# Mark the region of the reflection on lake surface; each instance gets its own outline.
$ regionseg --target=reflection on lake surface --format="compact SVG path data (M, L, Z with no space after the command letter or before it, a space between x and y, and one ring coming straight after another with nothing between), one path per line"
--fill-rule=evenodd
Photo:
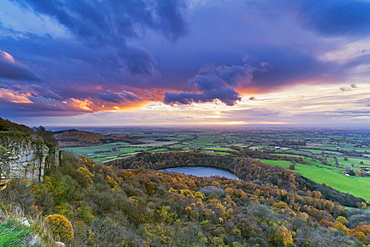
M216 175L229 178L230 179L238 179L238 177L232 173L229 172L225 170L215 168L205 167L175 167L177 168L172 168L162 169L158 171L165 171L182 173L188 175L193 175L201 177L208 177Z

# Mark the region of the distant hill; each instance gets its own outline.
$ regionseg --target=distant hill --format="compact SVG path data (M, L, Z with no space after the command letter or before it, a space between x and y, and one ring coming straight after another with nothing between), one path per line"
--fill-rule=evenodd
M60 147L78 147L93 146L120 141L128 142L134 144L141 144L142 142L132 139L126 136L128 135L116 134L112 134L107 136L91 132L78 130L74 129L59 131L53 133L54 138L58 140Z
M132 139L128 136L124 134L111 134L106 136L114 139L117 141L130 142L128 143L135 144L142 144L144 143L135 139Z

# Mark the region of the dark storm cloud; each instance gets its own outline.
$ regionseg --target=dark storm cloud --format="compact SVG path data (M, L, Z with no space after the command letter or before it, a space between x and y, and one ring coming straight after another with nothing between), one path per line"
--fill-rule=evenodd
M253 69L253 77L252 82L247 86L262 91L268 91L280 88L286 86L304 83L309 83L310 80L314 81L329 82L345 78L347 70L346 64L342 65L335 62L328 62L318 59L312 54L297 49L266 47L262 51L260 50L253 51L253 56L258 58L257 61L268 62L267 66L264 62L262 68Z
M54 81L62 82L56 87L64 86L75 83L80 83L88 81L91 86L98 83L116 84L119 78L124 79L121 72L126 66L120 57L112 48L106 47L98 47L91 49L79 42L53 38L47 35L39 35L27 33L22 33L21 38L14 33L15 38L10 36L1 38L1 44L4 50L11 51L13 55L23 61L27 62L44 73L43 77L47 83Z
M186 104L208 102L212 102L217 99L229 106L235 105L237 101L241 100L241 95L229 86L238 86L240 82L249 80L251 76L251 68L248 64L243 66L221 66L217 67L213 66L206 66L202 68L197 76L190 80L187 87L191 89L195 88L203 93L178 93L166 92L163 102L167 104Z
M173 40L176 40L186 32L186 26L181 14L180 9L186 7L185 1L181 0L174 0L170 1L157 1L157 14L162 17L159 21L158 25L164 34Z
M218 69L220 76L221 79L225 81L228 85L233 86L238 86L239 82L238 80L242 79L245 80L250 80L251 78L251 67L248 65L240 66L236 66L234 65L230 67L226 66L219 67Z
M227 87L223 87L214 89L197 94L195 93L179 93L165 92L164 103L169 104L186 104L197 103L212 102L217 99L226 104L230 106L234 105L237 101L241 100L241 96L233 88Z
M198 75L192 80L189 83L190 86L195 87L203 93L178 93L166 92L164 95L164 100L163 100L165 104L186 104L197 103L212 102L217 99L226 104L227 105L231 106L241 99L241 97L232 87L226 86L223 82L218 76L206 74L207 75Z
M139 37L138 31L140 26L157 31L166 37L171 40L175 40L186 32L186 25L182 15L182 11L186 6L185 2L180 0L172 1L150 1L143 0L121 1L117 0L103 1L92 1L88 2L83 0L52 1L46 0L27 0L25 1L15 1L24 7L30 7L35 11L42 14L47 15L55 19L72 33L76 37L91 47L96 47L103 46L112 48L116 50L126 63L128 69L134 74L144 74L148 75L152 73L156 64L154 59L150 53L141 48L133 47L127 44L129 40Z
M100 1L69 0L65 1L57 0L53 1L43 0L27 0L25 1L15 1L24 6L29 6L35 11L52 17L56 19L78 37L86 39L93 39L97 44L110 42L118 38L126 39L137 36L137 24L148 27L161 32L172 39L176 39L185 33L186 26L181 13L182 9L186 7L185 1L180 0L166 1L135 0L125 1L116 0Z
M304 0L300 12L297 19L305 26L314 30L321 35L326 36L338 36L347 35L364 36L370 33L370 1L352 0L343 0L339 1L325 0L318 1Z
M131 73L136 74L144 74L149 75L154 74L156 62L152 54L143 49L136 48L132 48L131 49L127 49L123 52L120 52L119 54L127 66Z
M135 51L134 60L126 57L128 65L124 59L121 54L117 54L113 48L105 47L98 47L91 49L80 42L73 41L67 42L63 39L56 39L49 36L43 36L27 33L29 34L22 34L22 38L16 37L5 37L0 41L3 49L9 51L15 51L11 54L35 68L39 68L38 73L42 72L45 80L32 84L32 88L29 88L29 83L18 82L19 87L23 88L23 91L32 91L41 96L55 98L60 100L71 98L83 99L96 97L99 92L103 93L109 90L116 92L124 90L130 91L130 86L138 87L147 86L149 79L143 76L137 75L134 76L127 72L127 67L130 66L134 72L141 73L144 69L150 73L155 70L144 60L150 60L155 61L152 55L143 49L133 48L126 51L131 53ZM7 87L13 87L13 84L8 83ZM5 85L0 82L0 85Z
M135 102L143 100L138 96L135 94L131 92L123 91L118 93L112 92L108 90L106 93L99 93L97 97L102 100L107 102L120 104L128 102Z
M12 59L13 58L7 58L8 54L2 51L0 51L0 78L3 78L15 80L39 81L40 79L35 75L19 64L15 63Z

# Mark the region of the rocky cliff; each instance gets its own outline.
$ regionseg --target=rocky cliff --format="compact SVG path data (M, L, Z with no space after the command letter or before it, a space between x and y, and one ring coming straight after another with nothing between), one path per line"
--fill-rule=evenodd
M10 180L15 178L24 180L33 183L42 181L45 170L46 169L51 166L59 164L59 157L60 153L58 148L54 146L48 145L44 142L42 138L35 133L30 132L10 131L0 131L0 187Z

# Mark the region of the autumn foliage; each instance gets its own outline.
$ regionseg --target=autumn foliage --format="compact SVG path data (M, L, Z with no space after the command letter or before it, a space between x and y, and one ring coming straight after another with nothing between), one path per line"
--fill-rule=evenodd
M54 235L62 241L71 241L74 237L74 231L71 223L65 216L57 214L53 214L55 215L50 215L46 217L44 221L49 227Z
M327 246L362 246L366 241L370 219L370 215L360 209L346 210L338 203L325 199L325 194L302 185L296 174L289 170L275 167L244 157L233 157L211 156L195 153L143 154L107 165L95 164L88 158L79 158L69 153L63 153L63 159L60 166L48 171L43 183L37 184L26 190L11 184L1 195L21 195L18 200L28 209L27 213L44 215L54 233L67 241L70 246L245 246L319 246L323 243ZM227 167L242 179L235 180L217 176L205 178L169 172L162 172L147 168L160 168L172 166L193 166L202 164L217 167Z

